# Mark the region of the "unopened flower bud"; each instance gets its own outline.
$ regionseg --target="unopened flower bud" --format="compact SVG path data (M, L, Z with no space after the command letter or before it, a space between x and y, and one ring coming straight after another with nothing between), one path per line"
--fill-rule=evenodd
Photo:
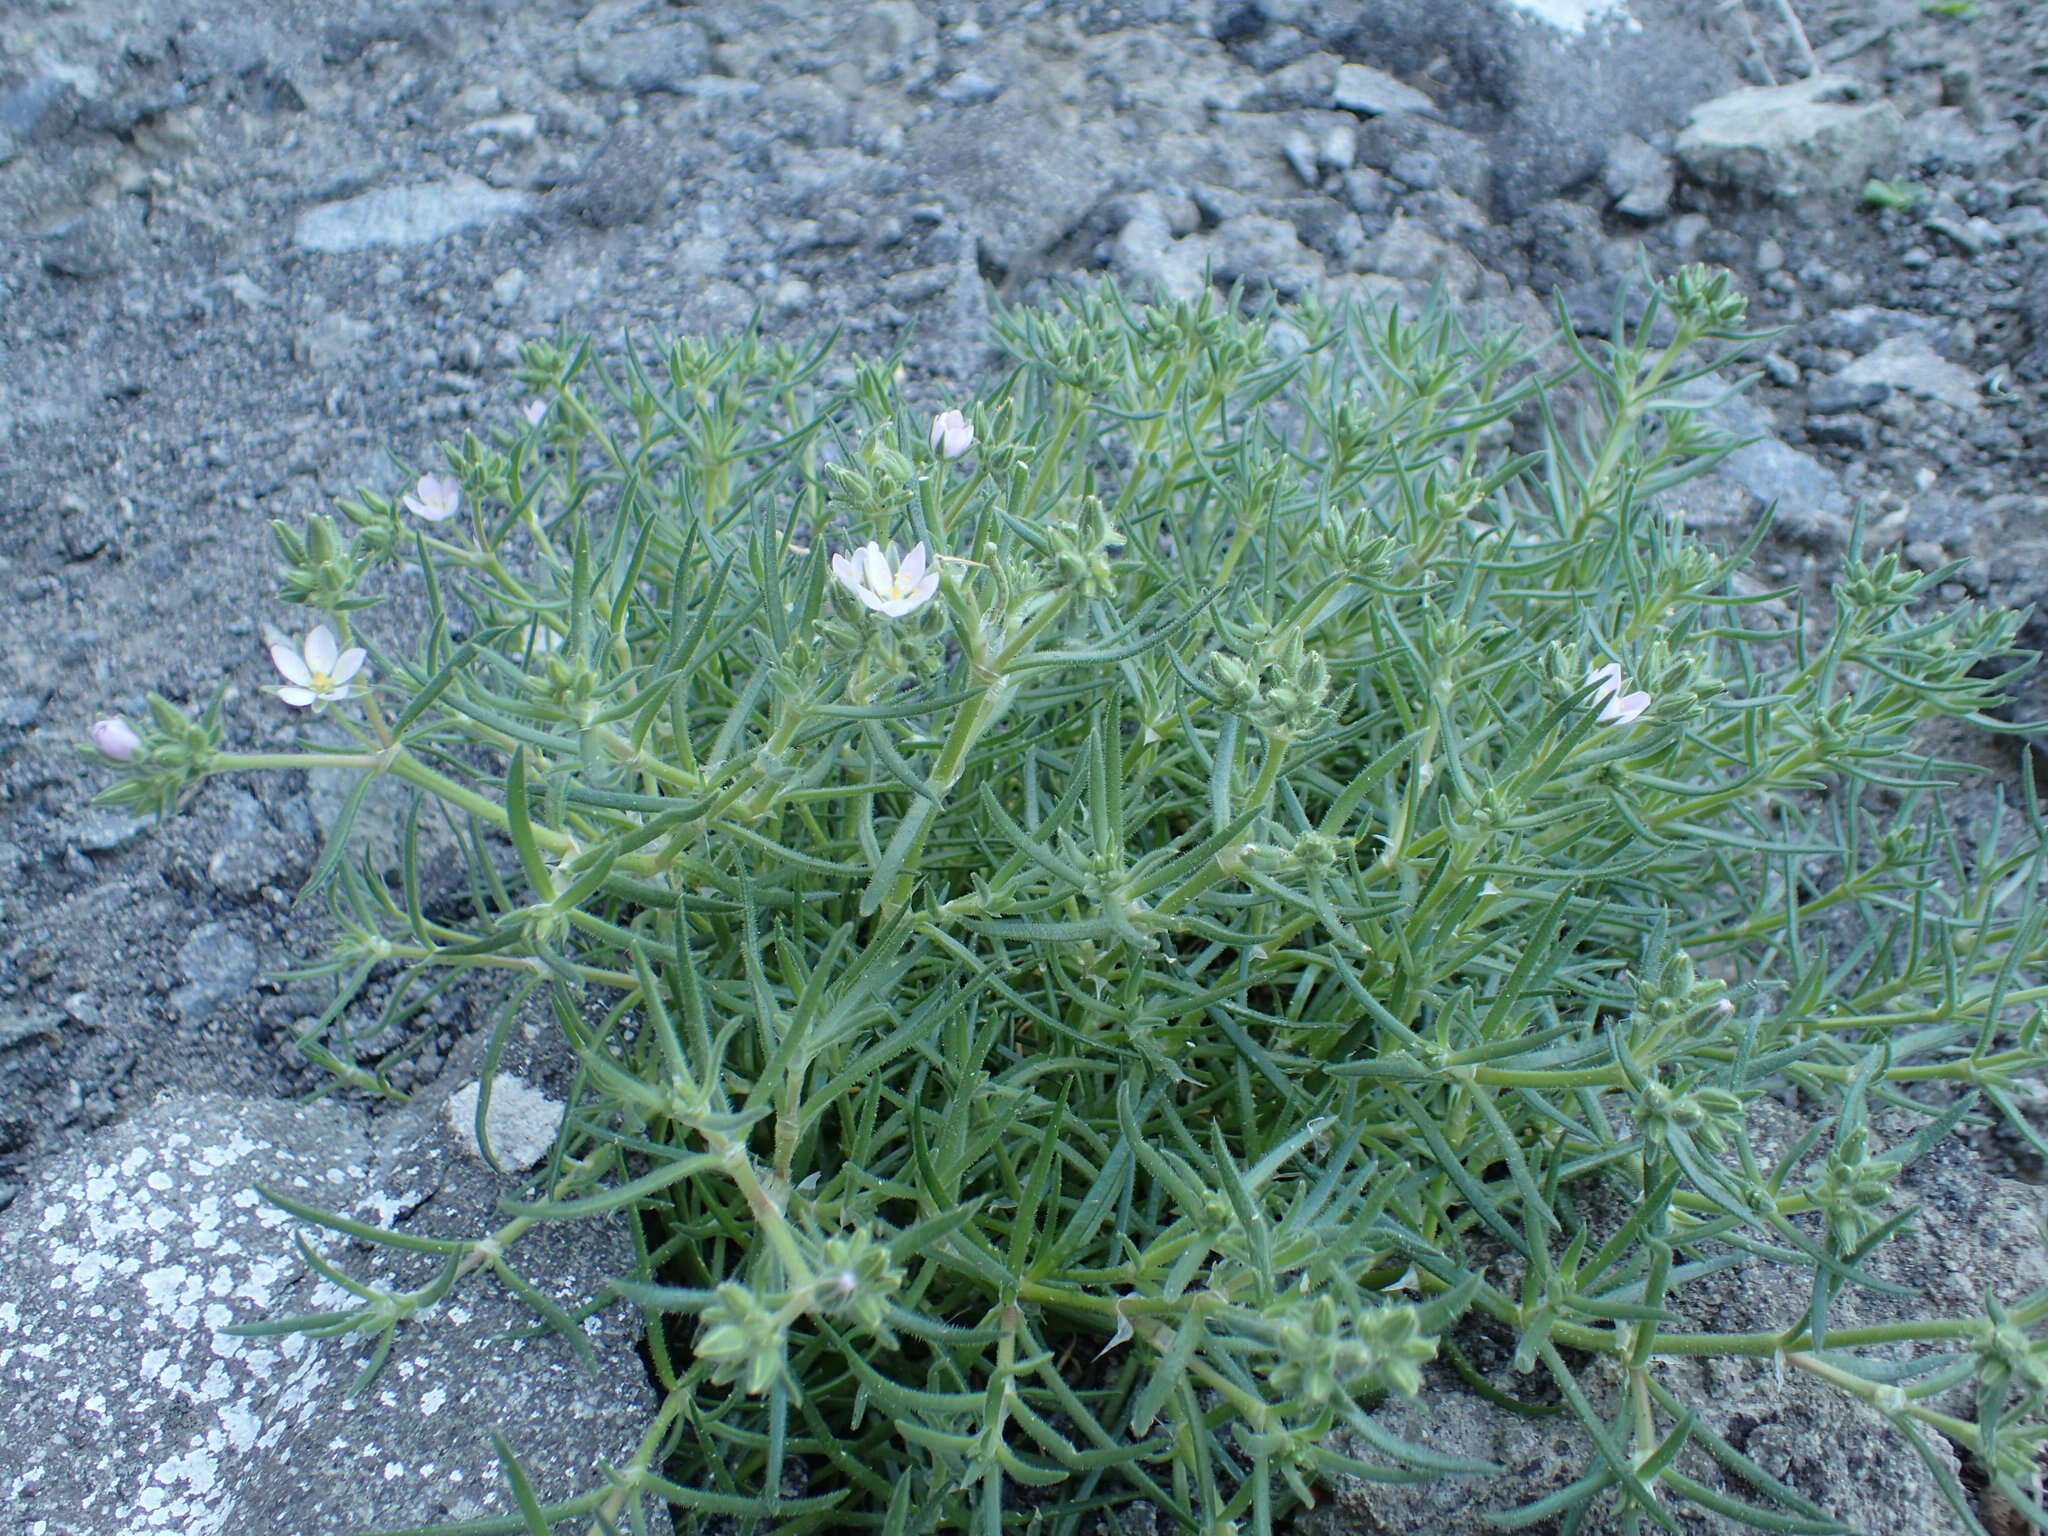
M90 729L90 737L96 748L106 756L118 762L129 762L142 747L141 739L133 729L120 719L108 718L95 722Z

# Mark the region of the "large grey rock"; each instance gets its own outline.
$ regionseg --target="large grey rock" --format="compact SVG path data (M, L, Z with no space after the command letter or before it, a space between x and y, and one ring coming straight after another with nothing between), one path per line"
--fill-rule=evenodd
M1740 89L1697 106L1676 143L1678 158L1695 179L1764 199L1784 202L1852 190L1897 159L1903 142L1904 122L1898 110L1886 101L1871 98L1862 83L1848 77L1823 75L1778 86Z
M534 202L529 194L490 186L472 177L455 177L448 180L382 188L305 210L295 222L295 240L302 249L326 253L351 253L379 247L421 246L467 229L520 215L530 210Z
M1621 132L1645 137L1675 127L1687 107L1734 85L1740 46L1729 11L1690 0L1374 0L1319 0L1287 7L1298 27L1331 53L1397 77L1432 79L1436 106L1452 124L1486 138L1493 155L1495 212L1510 217L1600 175L1609 148Z
M488 1230L501 1181L456 1156L426 1105L395 1118L417 1140L381 1152L346 1108L199 1096L168 1099L47 1164L0 1218L0 1480L15 1531L53 1536L224 1536L247 1531L309 1536L505 1513L510 1507L488 1435L502 1430L550 1500L597 1481L599 1461L629 1457L652 1401L629 1319L613 1312L589 1330L602 1372L587 1378L558 1340L498 1337L532 1321L524 1306L481 1276L405 1327L385 1370L358 1400L344 1395L363 1359L354 1341L315 1342L298 1335L242 1339L222 1332L229 1324L336 1306L348 1298L307 1269L290 1242L294 1221L253 1193L256 1180L325 1207L457 1235ZM581 1226L542 1233L540 1248L514 1250L529 1277L560 1298L587 1294L628 1262L620 1231ZM317 1243L351 1270L393 1272L326 1232Z
M691 145L678 146L672 136L663 134L639 119L623 119L593 154L575 181L560 194L565 207L579 218L602 230L614 230L650 221L672 201L682 178L692 170Z
M982 255L1007 272L1026 267L1077 226L1114 189L1131 151L1101 123L1084 119L1021 81L997 100L983 105L951 110L913 128L903 158L919 169L926 191L945 202L977 237Z
M704 72L708 57L709 40L698 22L679 16L667 6L641 0L617 0L593 8L577 26L574 39L576 71L583 82L602 90L682 94L693 79Z

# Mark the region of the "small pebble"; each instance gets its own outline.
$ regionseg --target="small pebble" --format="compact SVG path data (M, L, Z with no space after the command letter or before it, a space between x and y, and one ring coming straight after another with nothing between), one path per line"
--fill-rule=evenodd
M1780 353L1773 352L1766 355L1762 361L1763 369L1772 382L1782 388L1798 388L1803 376L1801 370L1796 362Z
M1440 159L1430 151L1410 150L1394 156L1387 169L1394 180L1415 191L1429 191L1440 185L1442 172Z
M1304 185L1312 188L1318 185L1320 178L1316 145L1306 132L1296 130L1287 134L1282 142L1282 153L1297 177Z

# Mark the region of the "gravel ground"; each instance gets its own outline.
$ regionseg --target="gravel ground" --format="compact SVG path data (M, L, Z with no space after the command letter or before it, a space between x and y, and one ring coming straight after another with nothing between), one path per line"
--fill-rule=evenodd
M1312 288L1412 302L1434 281L1476 312L1546 330L1553 291L1572 325L1598 331L1628 276L1697 259L1730 265L1777 336L1740 424L1765 438L1686 505L1701 528L1738 528L1766 498L1787 497L1766 574L1822 581L1852 529L1924 566L1967 562L1944 597L2039 603L2048 587L2048 5L1982 0L1968 16L1927 15L1914 0L1795 0L1802 36L1777 5L1574 0L1145 0L1025 4L460 0L444 6L269 0L17 0L0 12L0 975L0 1208L31 1202L161 1096L204 1092L260 1107L316 1086L286 1043L320 995L277 974L319 947L321 912L293 904L334 804L332 788L287 776L212 785L162 827L88 807L100 776L74 749L92 718L140 710L146 688L201 705L224 680L230 741L281 744L297 724L266 695L262 629L298 617L275 599L268 519L296 520L363 484L391 492L444 436L512 418L517 343L564 329L608 338L762 325L794 337L840 325L865 350L907 342L913 387L936 395L982 376L990 303L1023 301L1078 273L1182 292L1212 273L1285 298ZM1729 150L1688 112L1743 86L1807 90L1808 127L1789 145ZM447 1095L471 1034L461 991L429 1019L406 1085ZM1863 206L1865 176L1896 179L1901 208ZM1976 1177L2037 1172L1990 1143ZM511 1063L547 1082L537 1046Z

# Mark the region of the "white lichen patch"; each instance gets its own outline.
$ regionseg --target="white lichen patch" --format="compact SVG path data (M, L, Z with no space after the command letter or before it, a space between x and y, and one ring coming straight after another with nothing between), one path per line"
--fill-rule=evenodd
M551 1446L564 1473L626 1456L642 1430L649 1397L628 1326L594 1338L608 1369L588 1378L556 1340L504 1338L532 1320L526 1306L488 1277L408 1321L374 1386L352 1399L347 1391L370 1351L365 1337L316 1341L299 1332L244 1338L226 1332L236 1324L354 1307L357 1299L310 1270L291 1241L297 1231L359 1279L400 1291L420 1284L432 1270L419 1256L371 1249L297 1221L253 1192L258 1183L343 1212L390 1211L397 1222L431 1195L392 1196L375 1172L359 1122L345 1108L203 1098L164 1102L45 1167L0 1218L0 1535L226 1536L244 1531L303 1533L412 1523L424 1485L490 1487L498 1476L488 1431L500 1428L525 1450ZM603 1249L530 1279L572 1304L626 1261L624 1233L592 1223L587 1230ZM519 1128L553 1127L561 1108L517 1085L501 1156L539 1157ZM455 1150L430 1138L431 1154L398 1188L432 1187ZM435 1221L484 1222L497 1216L489 1194L477 1210L442 1211ZM465 1494L448 1506L464 1519L490 1512Z
M327 1170L337 1141L353 1150L354 1133L337 1113L265 1107L268 1136L254 1135L226 1117L147 1115L125 1127L119 1154L50 1170L41 1188L24 1193L0 1227L0 1272L15 1296L0 1306L0 1482L20 1510L129 1531L211 1536L241 1527L235 1506L237 1471L303 1421L334 1388L334 1367L295 1336L244 1340L223 1330L272 1309L303 1271L284 1232L291 1218L247 1193L256 1179L304 1189Z

